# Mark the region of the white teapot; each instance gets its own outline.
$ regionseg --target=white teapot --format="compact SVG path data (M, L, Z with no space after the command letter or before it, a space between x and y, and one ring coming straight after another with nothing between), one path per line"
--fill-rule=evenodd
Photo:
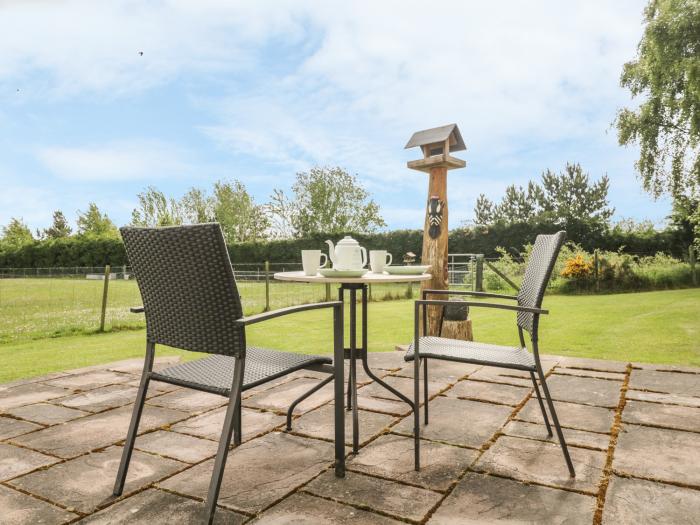
M329 245L329 257L335 269L342 270L356 270L364 268L367 263L367 253L365 248L360 246L358 241L354 240L350 236L346 236L334 246L333 242L329 240L324 241Z

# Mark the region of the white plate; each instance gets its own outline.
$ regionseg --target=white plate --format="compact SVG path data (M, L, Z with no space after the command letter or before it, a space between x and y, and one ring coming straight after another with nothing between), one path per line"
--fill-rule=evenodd
M388 274L399 275L421 275L425 273L431 266L425 265L412 265L400 266L386 266L385 270Z
M351 270L340 270L331 268L327 269L319 269L319 273L323 276L329 278L348 278L361 277L369 271L367 269Z

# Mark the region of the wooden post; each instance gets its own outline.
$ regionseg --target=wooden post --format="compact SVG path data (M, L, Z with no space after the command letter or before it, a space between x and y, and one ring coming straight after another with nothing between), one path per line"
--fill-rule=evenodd
M594 249L594 275L595 287L595 291L598 292L600 291L599 270L599 258L598 249Z
M331 300L331 290L330 283L326 283L325 286L325 298L326 302L332 301Z
M484 254L476 254L475 287L475 291L479 292L483 292L483 278L484 258Z
M264 311L269 311L270 309L270 265L269 261L265 261L264 265L265 269L265 307Z
M689 247L689 261L691 272L691 277L693 286L698 286L698 281L696 269L696 252L695 247L692 243Z
M106 314L107 301L108 295L108 291L111 269L109 264L105 266L104 273L103 293L102 298L101 311L100 326L99 331L104 333Z
M426 205L426 211L422 252L422 263L431 267L428 271L432 274L432 279L421 282L421 290L428 289L446 290L449 286L448 277L448 216L447 193L447 168L442 166L430 167L429 178L429 186L428 190L429 200L438 199L441 203L442 217L439 234L434 238L429 234L430 224L429 209ZM428 334L437 334L442 311L442 307L428 307ZM428 298L444 298L441 296L428 296Z

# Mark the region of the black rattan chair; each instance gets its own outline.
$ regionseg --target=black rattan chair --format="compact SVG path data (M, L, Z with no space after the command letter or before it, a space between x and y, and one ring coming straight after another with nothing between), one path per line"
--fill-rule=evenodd
M228 397L229 401L206 502L205 521L212 523L232 435L236 445L241 442L241 392L300 369L308 368L333 374L335 381L335 447L336 475L344 476L343 341L343 321L342 302L336 301L296 306L251 316L244 318L234 275L222 233L218 223L161 228L120 228L130 264L137 280L144 306L131 311L145 313L147 331L146 356L141 381L114 488L114 496L122 493L150 380L160 381ZM334 360L324 356L288 353L247 346L245 326L283 315L320 308L334 308ZM210 356L157 371L152 371L156 344L209 354Z
M535 375L539 378L571 478L576 475L546 382L539 357L538 338L539 316L549 312L541 308L543 297L559 252L566 236L564 231L551 235L537 235L519 292L516 296L511 296L479 292L424 289L422 299L415 301L414 320L414 340L405 356L405 361L414 361L414 423L415 469L420 470L420 420L418 407L420 402L420 366L423 365L424 381L424 402L425 424L428 424L428 358L521 370L529 372L537 396L549 437L553 435ZM422 321L423 333L427 334L426 306L453 306L450 301L425 299L429 295L471 295L481 297L516 300L517 305L468 301L463 301L462 306L496 308L516 311L520 346L510 347L431 336L420 337L421 307L423 311ZM527 350L523 331L529 332L532 345L532 354Z

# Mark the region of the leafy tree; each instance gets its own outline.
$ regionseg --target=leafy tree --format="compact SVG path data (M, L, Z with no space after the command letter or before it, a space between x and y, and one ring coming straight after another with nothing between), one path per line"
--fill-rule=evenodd
M57 210L53 212L53 220L52 224L49 228L45 228L42 233L43 237L53 239L69 237L71 235L72 231L65 216L61 210Z
M34 239L28 226L20 219L16 218L12 218L7 226L3 227L2 241L7 245L14 248L17 248L25 244L31 243Z
M683 195L679 195L674 198L672 210L669 220L671 224L678 234L684 247L694 242L700 246L700 197L688 197Z
M635 109L625 108L619 111L616 121L619 144L624 145L639 144L640 154L636 164L645 190L657 197L665 193L675 195L697 191L700 187L700 0L651 0L644 12L645 30L639 45L636 59L625 64L621 77L621 85L629 89L633 97L641 96L645 100Z
M609 178L605 175L595 182L591 182L588 174L584 172L580 164L571 164L567 163L564 170L558 174L548 170L542 174L542 193L539 197L541 203L543 216L550 219L556 225L566 227L576 223L586 223L600 230L605 229L614 213L614 208L610 208L607 198L609 187Z
M296 173L296 180L292 188L294 198L290 199L280 190L276 190L272 197L272 210L275 216L276 224L291 225L290 229L295 237L304 237L317 233L342 233L346 232L371 233L387 225L379 213L379 207L369 196L369 192L360 185L356 177L339 167L315 167L307 172Z
M572 236L589 235L595 232L601 232L607 227L614 211L608 204L609 179L604 175L599 181L591 182L588 174L584 172L580 164L567 164L560 174L547 169L542 175L542 185L530 181L526 189L515 185L508 186L504 196L497 205L482 194L477 200L475 211L475 223L481 225L530 223L547 224L566 229Z
M118 231L115 225L109 218L106 213L104 215L94 202L89 204L88 210L85 212L78 211L77 225L79 234L88 236L101 237L99 236L110 237L118 236Z
M139 206L132 211L131 225L152 227L178 225L183 223L183 218L180 204L175 199L167 198L161 191L150 185L145 191L137 195Z
M193 187L184 195L180 202L180 208L186 222L196 224L210 222L214 222L214 201L205 191Z
M220 181L214 184L213 201L213 212L215 220L220 223L227 243L251 241L264 239L271 224L264 206L256 204L244 185L238 179L231 182Z

